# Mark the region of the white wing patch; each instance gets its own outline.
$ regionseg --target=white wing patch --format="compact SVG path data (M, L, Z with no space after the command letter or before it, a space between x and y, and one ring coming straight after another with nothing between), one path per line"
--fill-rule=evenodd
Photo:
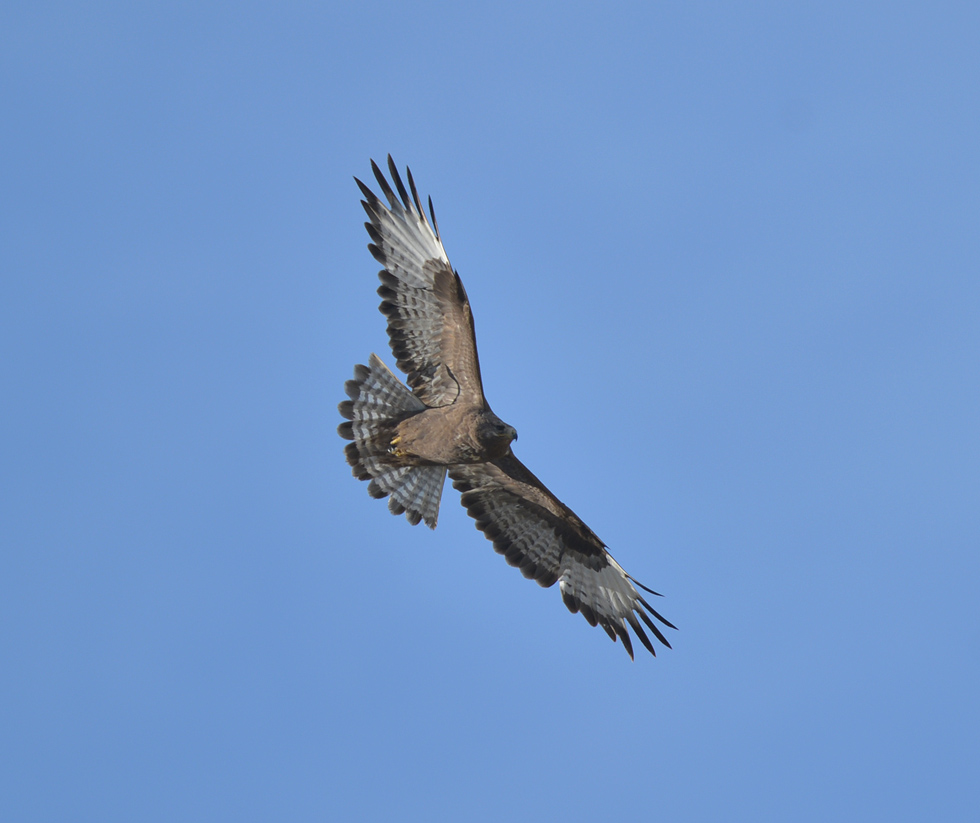
M449 266L449 262L444 247L427 221L417 213L414 207L405 208L396 198L391 198L391 208L374 209L372 216L377 216L376 230L381 236L381 242L378 246L385 256L384 263L388 271L408 287L422 289L432 289L432 274L424 269L428 260L437 259Z

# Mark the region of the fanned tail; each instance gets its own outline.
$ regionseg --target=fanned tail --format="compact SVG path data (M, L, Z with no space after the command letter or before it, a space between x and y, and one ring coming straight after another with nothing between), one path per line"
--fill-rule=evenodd
M368 491L372 497L383 498L390 495L388 507L393 514L404 514L413 526L423 521L431 528L436 528L439 507L446 469L440 466L406 466L395 463L389 450L394 426L408 415L424 410L426 406L392 373L376 355L372 354L368 366L355 365L355 378L346 382L345 389L350 399L339 404L338 411L347 420L338 426L338 435L353 442L345 447L346 458L358 480L369 480Z

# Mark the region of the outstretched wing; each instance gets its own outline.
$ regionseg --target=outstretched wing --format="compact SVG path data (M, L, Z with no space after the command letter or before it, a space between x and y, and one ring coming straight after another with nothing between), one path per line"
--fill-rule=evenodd
M378 273L382 284L377 291L383 300L379 308L388 319L388 331L391 349L413 392L429 407L447 406L461 399L465 403L480 404L484 401L470 305L461 281L449 262L440 238L430 198L431 225L426 218L410 170L407 174L411 193L411 199L389 154L388 167L398 195L394 191L373 159L371 168L388 203L387 207L364 183L354 178L366 199L361 202L371 222L364 223L372 241L368 248L385 269Z
M461 502L478 527L511 565L519 567L523 575L548 588L558 581L563 599L570 612L580 612L591 625L600 625L614 641L619 636L632 659L633 651L627 624L646 647L655 656L654 647L637 618L642 620L658 640L669 648L670 644L651 617L671 628L676 628L651 607L633 584L655 593L638 583L622 569L595 534L542 484L510 451L506 456L491 463L453 466L449 472L455 488L462 492Z

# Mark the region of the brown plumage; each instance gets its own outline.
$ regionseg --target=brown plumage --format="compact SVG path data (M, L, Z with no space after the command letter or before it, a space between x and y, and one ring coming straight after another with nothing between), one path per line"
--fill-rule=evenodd
M399 368L407 374L408 388L372 353L368 366L355 366L355 377L344 385L350 399L341 403L339 435L351 441L344 451L356 477L369 481L368 492L376 498L389 497L389 509L415 523L436 527L442 489L447 470L467 512L506 561L546 588L558 581L564 602L571 612L581 612L591 625L600 625L614 641L619 637L633 658L629 627L652 654L656 652L640 621L666 646L670 645L653 619L674 629L639 593L634 584L655 595L621 569L598 537L515 457L510 445L518 433L493 413L483 393L472 312L461 280L448 261L429 199L430 222L426 218L410 170L406 189L390 156L387 164L397 195L373 160L371 165L387 205L357 178L369 220L365 225L372 241L368 248L381 265L380 310L386 316L390 346Z

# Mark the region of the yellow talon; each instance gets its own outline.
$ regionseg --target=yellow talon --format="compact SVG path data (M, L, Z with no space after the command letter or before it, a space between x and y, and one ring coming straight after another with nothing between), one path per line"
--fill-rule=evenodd
M391 439L388 451L390 455L400 458L406 456L406 452L397 448L398 444L402 441L401 435L396 435Z

